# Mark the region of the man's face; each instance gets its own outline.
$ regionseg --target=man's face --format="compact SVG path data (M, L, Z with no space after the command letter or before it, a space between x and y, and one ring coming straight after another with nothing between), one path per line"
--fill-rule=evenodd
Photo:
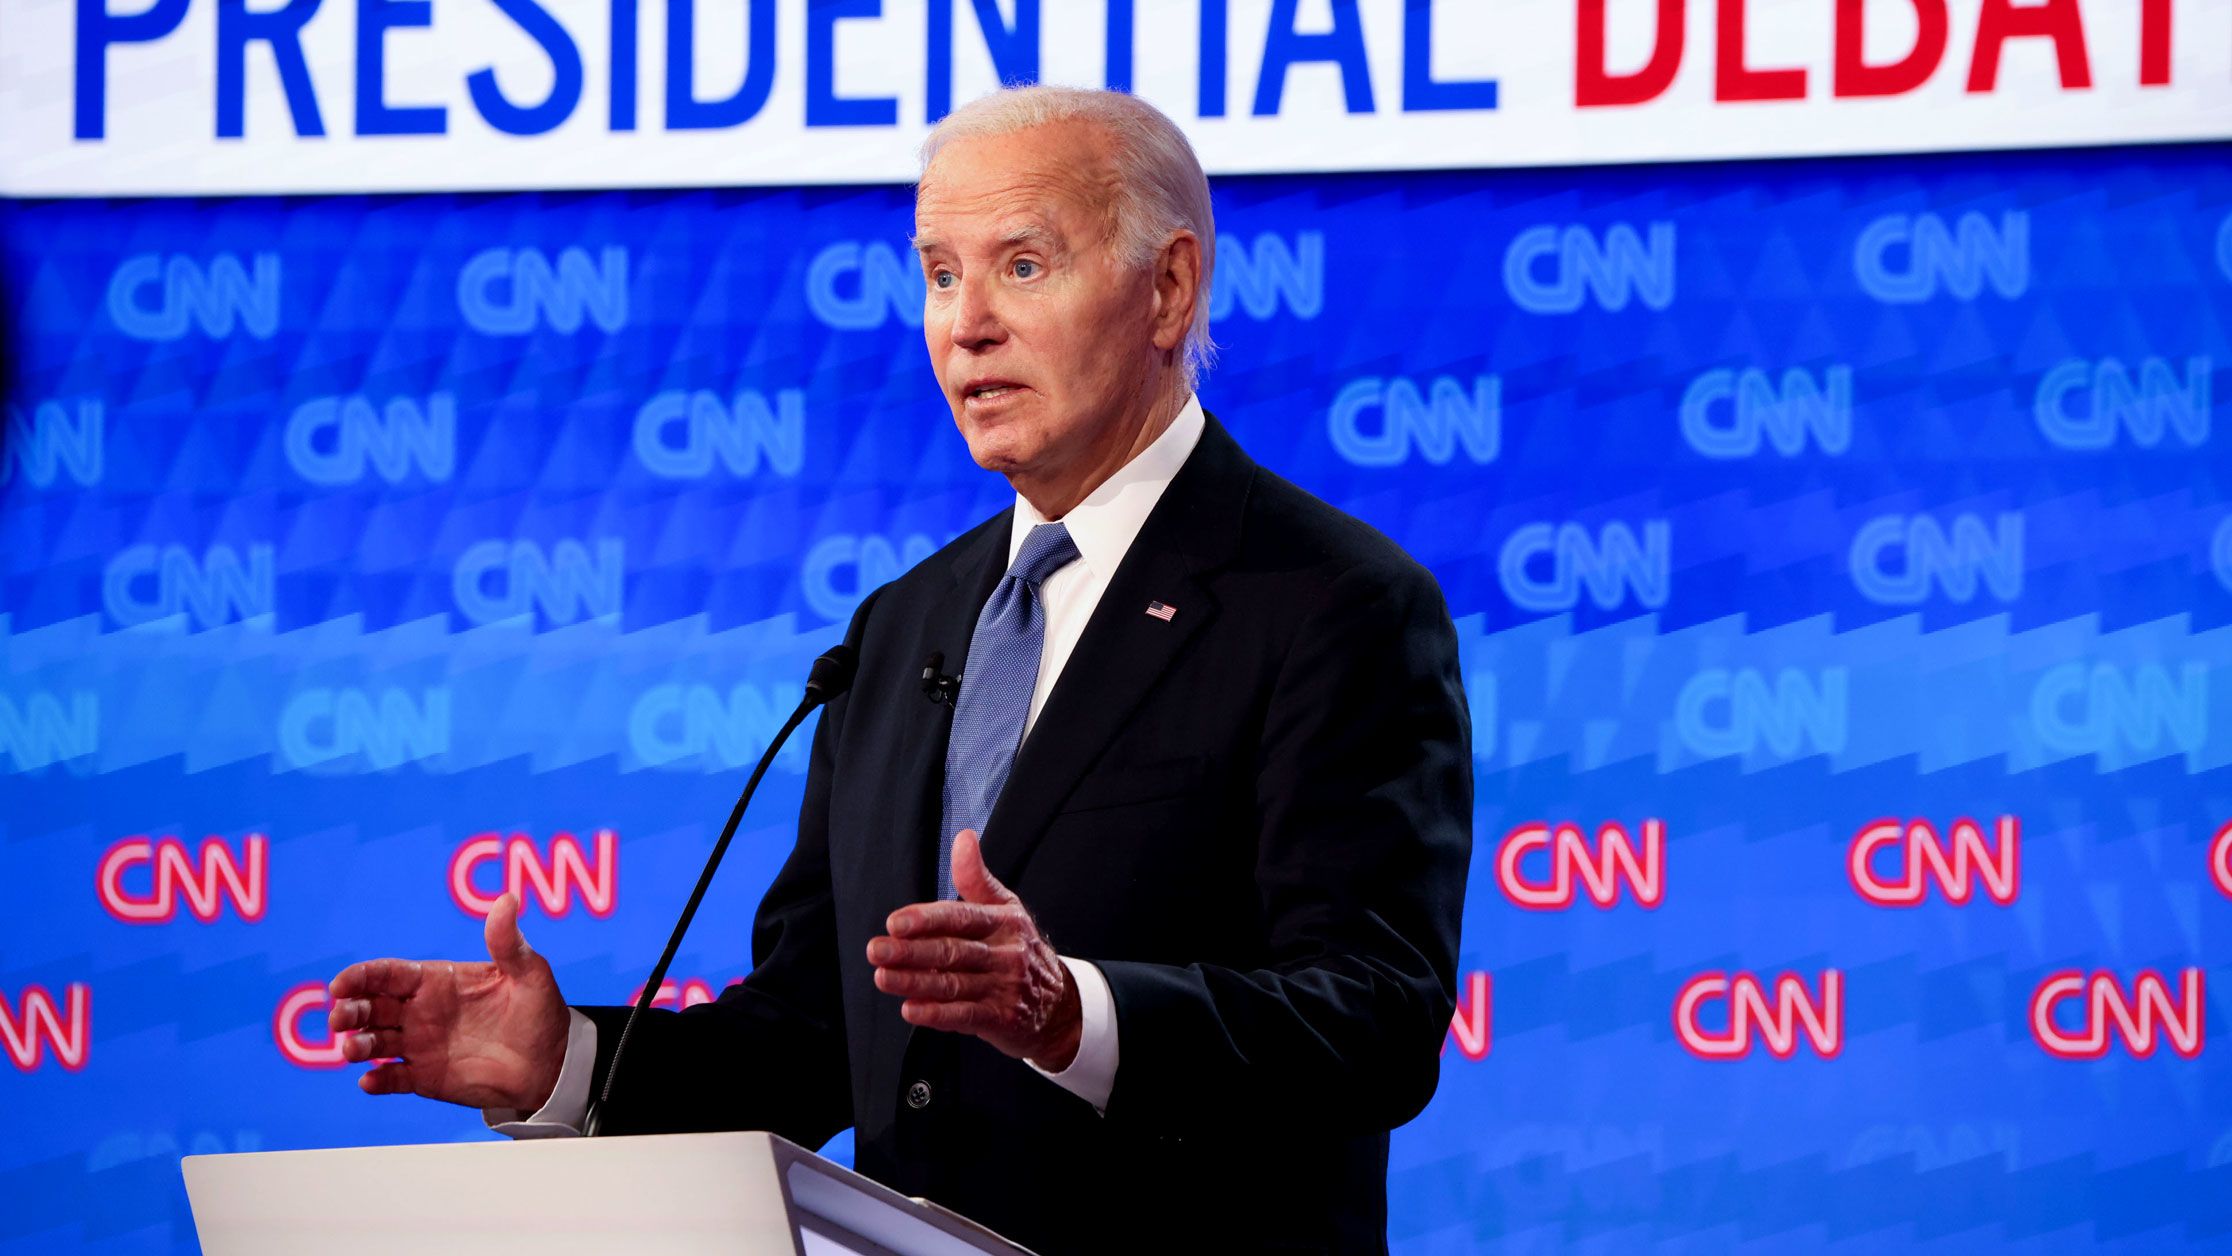
M1125 457L1146 408L1158 351L1152 342L1155 293L1145 270L1122 265L1113 253L1108 212L1115 190L1100 135L1088 125L1056 122L1001 136L957 139L940 149L917 189L916 236L927 283L924 330L932 365L975 462L1026 485L1061 483L1088 468Z

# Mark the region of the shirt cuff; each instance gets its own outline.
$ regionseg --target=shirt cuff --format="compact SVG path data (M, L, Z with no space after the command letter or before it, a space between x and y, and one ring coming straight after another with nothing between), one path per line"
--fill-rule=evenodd
M587 1117L597 1050L596 1025L580 1011L569 1008L569 1029L566 1052L557 1084L541 1109L523 1118L517 1109L506 1107L483 1108L482 1114L490 1129L515 1139L529 1139L578 1136Z
M1091 1104L1097 1112L1103 1114L1112 1091L1118 1062L1118 1030L1112 993L1102 972L1092 963L1060 956L1076 985L1081 1005L1082 1025L1078 1049L1067 1069L1053 1073L1026 1059L1034 1070Z

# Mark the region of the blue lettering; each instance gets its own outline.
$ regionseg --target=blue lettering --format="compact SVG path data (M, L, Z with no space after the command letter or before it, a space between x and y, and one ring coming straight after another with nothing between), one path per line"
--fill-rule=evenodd
M1295 30L1300 0L1274 0L1253 107L1255 116L1269 116L1278 114L1288 70L1298 62L1331 62L1341 70L1346 111L1352 114L1374 112L1374 103L1367 56L1356 0L1330 0L1333 27L1327 32L1304 34Z
M809 263L804 287L810 310L823 325L842 330L871 330L882 326L889 315L914 328L921 328L926 284L920 266L902 262L894 248L880 241L866 242L840 241L822 248ZM840 290L847 277L858 275L858 294L848 295Z
M1755 757L1763 746L1775 759L1788 760L1812 754L1841 754L1846 746L1849 704L1849 670L1834 666L1814 675L1792 668L1777 669L1772 681L1758 669L1709 669L1692 676L1677 696L1674 724L1677 737L1693 753L1705 758ZM1715 709L1725 703L1726 718L1714 719Z
M544 100L534 106L517 106L501 93L493 67L478 69L467 80L470 97L483 118L500 131L515 135L535 135L548 132L564 122L578 103L583 87L583 67L579 50L563 26L533 0L494 0L495 5L540 46L552 65L553 83Z
M1200 0L1197 69L1198 114L1203 118L1226 116L1229 49L1229 0Z
M110 13L108 0L77 0L75 24L73 136L80 141L105 137L106 51L112 43L157 41L178 28L189 10L189 0L156 0L142 11L121 15Z
M484 624L528 614L538 607L552 624L570 624L581 618L615 616L622 611L624 587L624 551L620 539L598 539L595 559L581 542L569 539L556 542L548 553L531 541L484 540L468 547L453 570L453 595L459 610L471 623ZM490 589L490 577L498 577L496 589Z
M896 543L884 536L841 534L823 539L808 550L801 572L802 589L809 608L826 621L839 622L847 620L868 592L893 580L934 553L938 544L928 535L910 534ZM838 580L839 573L849 569L853 576L849 582Z
M56 763L86 758L96 753L99 741L99 706L97 694L77 691L68 695L66 711L61 696L45 692L33 692L19 704L0 693L0 756L12 760L14 772L31 772Z
M294 696L282 711L277 733L278 755L285 768L331 767L358 755L367 770L388 772L405 764L434 759L450 751L451 693L447 687L428 687L416 700L405 690L389 687L373 695L357 688L311 689Z
M1645 522L1641 543L1626 523L1610 522L1594 537L1580 524L1539 522L1522 526L1506 541L1499 554L1499 575L1505 595L1520 609L1540 613L1569 610L1578 605L1584 583L1596 607L1608 611L1618 608L1631 593L1637 604L1649 609L1662 609L1670 599L1671 573L1670 524L1662 519ZM1552 569L1548 579L1536 579L1527 569L1536 556L1550 556Z
M666 108L666 123L668 130L719 129L738 126L757 115L769 99L774 81L776 60L776 5L774 0L751 0L744 77L734 93L716 100L699 100L695 93L694 17L696 0L668 0Z
M2181 752L2193 757L2202 750L2208 732L2208 670L2200 663L2181 664L2175 683L2167 666L2145 663L2128 669L2108 664L2070 662L2053 667L2040 677L2031 695L2032 725L2041 745L2058 755L2099 754L2121 762L2127 753L2142 757Z
M269 43L295 131L300 136L321 136L325 134L308 67L301 46L301 29L318 8L319 0L290 0L278 9L260 12L247 9L246 0L219 0L217 15L217 104L216 135L221 138L238 138L244 135L245 64L247 44L259 41Z
M1417 385L1407 378L1364 377L1350 382L1338 393L1328 415L1330 440L1343 460L1360 467L1393 467L1408 461L1414 446L1426 461L1436 466L1449 464L1461 444L1472 463L1484 465L1495 460L1500 451L1500 380L1491 374L1474 378L1469 395L1464 384L1449 375L1432 378L1423 397ZM1377 432L1365 431L1363 417L1376 408L1382 415Z
M386 31L394 27L431 27L431 0L358 0L355 54L355 101L357 135L442 134L446 125L446 109L442 106L389 106L384 99Z
M1819 382L1807 371L1794 368L1783 373L1780 391L1767 373L1753 368L1740 371L1722 368L1701 373L1686 390L1680 406L1680 425L1685 439L1698 454L1717 459L1740 459L1757 454L1764 440L1788 458L1805 451L1809 433L1822 452L1835 457L1850 449L1852 428L1852 370L1841 365L1827 368ZM1715 403L1731 401L1726 424L1714 419Z
M1252 250L1245 239L1236 236L1224 242L1218 251L1210 297L1210 316L1213 322L1231 315L1236 300L1257 321L1274 318L1282 301L1295 318L1306 321L1317 318L1323 310L1326 250L1322 231L1298 231L1291 248L1284 236L1267 232L1256 236Z
M840 97L835 93L836 23L849 18L881 18L883 0L807 0L806 27L807 35L806 126L895 126L899 112L895 97Z
M1935 213L1885 215L1874 220L1862 231L1855 245L1855 274L1860 285L1872 298L1885 303L1911 304L1927 301L1943 290L1962 302L1976 300L1987 283L2003 298L2011 300L2023 297L2029 284L2028 213L2021 211L2004 212L1997 228L1982 214L1964 211L1951 231ZM1904 270L1893 266L1891 252L1902 245L1908 250Z
M670 683L646 689L629 714L629 738L632 751L647 767L697 767L706 772L727 771L756 762L803 696L803 686L778 684L762 687L748 682L733 686L725 698L710 685ZM788 773L804 770L808 742L806 738L794 738L776 757L776 764Z
M252 256L252 276L233 253L218 254L205 269L187 257L145 253L126 257L112 277L105 302L112 321L125 336L150 341L172 341L184 338L196 322L210 338L229 338L237 321L253 339L267 339L276 333L280 318L281 266L279 255L262 251ZM142 290L160 287L160 304L151 308L140 297Z
M593 264L587 251L572 246L561 250L555 269L540 249L492 247L473 256L458 273L457 298L461 314L472 329L488 335L525 335L545 320L556 331L570 335L582 326L585 316L607 334L619 332L628 322L628 250L617 246L604 246ZM497 296L498 287L509 280L509 297Z
M428 395L423 405L410 398L389 399L383 411L363 396L323 397L306 401L292 412L284 432L284 447L292 469L311 483L331 487L360 483L369 463L390 485L402 482L415 464L429 482L447 482L455 470L456 421L454 397L446 392ZM320 439L330 432L330 442Z
M2023 517L2019 512L2001 513L1989 529L1981 517L1969 513L1955 516L1949 532L1928 516L1887 515L1868 520L1855 534L1850 551L1850 569L1856 590L1870 601L1884 605L1919 605L1927 601L1939 587L1952 602L1966 603L1977 597L1979 577L1999 601L2012 602L2020 597L2024 580ZM1887 569L1884 556L1895 549L1904 561L1899 570Z
M1040 74L1040 0L1015 0L1016 19L1012 27L1004 20L997 0L971 0L971 5L998 80L1005 85L1036 82ZM952 111L952 58L953 0L928 0L926 122L935 123ZM1112 8L1108 19L1113 24L1116 16Z
M1611 224L1601 245L1587 227L1543 225L1524 230L1508 247L1504 267L1505 286L1513 302L1526 312L1542 314L1569 313L1579 310L1588 294L1606 311L1624 310L1632 295L1650 309L1664 311L1674 301L1676 281L1676 224L1662 221L1647 225L1648 246L1629 223ZM1557 276L1548 280L1537 279L1535 262L1547 256L1557 259Z
M727 405L711 390L669 390L655 395L639 409L632 434L636 455L653 475L674 479L702 478L712 471L716 458L734 475L744 477L758 473L763 459L774 473L792 478L802 470L805 450L805 408L802 390L780 389L771 408L765 395L754 389L739 390ZM678 428L681 440L675 444L669 434Z
M1130 92L1132 88L1135 36L1134 0L1107 0L1105 27L1105 52L1104 85L1113 90Z
M1496 79L1437 81L1432 74L1433 33L1433 0L1405 0L1402 109L1406 112L1473 110L1494 110L1498 108L1498 84Z
M5 432L0 434L0 486L11 482L19 464L29 485L40 489L54 487L64 467L80 487L94 487L103 477L103 406L98 400L78 400L74 423L69 408L57 400L37 404L28 423L18 407L7 406Z
M2069 359L2058 364L2043 376L2034 403L2034 415L2044 437L2059 449L2094 452L2113 446L2120 430L2127 430L2140 448L2156 448L2173 429L2186 445L2198 448L2210 435L2212 360L2204 355L2188 358L2182 383L2169 362L2149 356L2140 363L2138 383L2119 359ZM2082 389L2089 393L2083 412L2071 414L2066 399Z
M108 615L124 627L150 623L184 612L203 628L273 614L275 607L275 557L271 544L249 544L246 561L229 545L212 545L199 559L183 546L143 544L126 548L108 563L103 576L103 603ZM153 597L141 597L136 588L151 581L154 586Z

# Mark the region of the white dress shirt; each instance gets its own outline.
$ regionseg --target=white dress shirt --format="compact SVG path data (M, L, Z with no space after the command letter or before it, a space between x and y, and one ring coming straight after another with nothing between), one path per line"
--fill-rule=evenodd
M1041 583L1039 595L1045 618L1040 668L1023 729L1026 738L1113 576L1151 511L1197 444L1206 426L1199 398L1191 397L1162 434L1061 518L1080 556ZM1030 1067L1103 1112L1112 1090L1118 1061L1118 1029L1112 995L1102 973L1094 964L1061 956L1079 992L1082 1016L1080 1043L1071 1065L1059 1072ZM484 1118L494 1130L521 1139L579 1134L591 1100L596 1049L596 1026L580 1012L571 1010L568 1043L558 1083L546 1105L528 1117L511 1108L484 1108ZM1010 566L1031 528L1049 521L1018 493L1013 509L1008 552Z

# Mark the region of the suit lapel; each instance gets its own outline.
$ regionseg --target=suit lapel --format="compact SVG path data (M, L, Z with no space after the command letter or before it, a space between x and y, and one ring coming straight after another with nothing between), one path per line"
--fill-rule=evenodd
M1023 745L985 827L985 857L993 875L1012 885L1059 807L1188 642L1212 621L1218 609L1204 576L1228 559L1238 540L1240 521L1254 467L1212 417L1195 449L1150 514L1111 579ZM1147 613L1151 601L1177 609L1168 620Z

